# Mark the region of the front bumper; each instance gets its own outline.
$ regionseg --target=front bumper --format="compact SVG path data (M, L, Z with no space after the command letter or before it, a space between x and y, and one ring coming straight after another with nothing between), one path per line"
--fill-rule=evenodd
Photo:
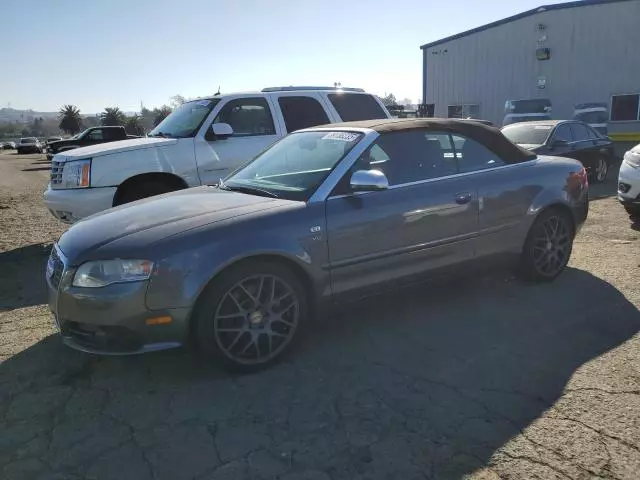
M52 189L50 184L44 194L44 202L47 208L53 216L62 221L68 223L73 223L83 218L107 209L111 208L113 204L113 199L117 189L116 187L91 188L73 189Z
M161 310L150 310L146 307L145 300L148 282L136 282L117 284L95 289L74 287L71 284L75 269L64 265L62 272L53 273L48 271L46 280L48 289L48 303L64 342L67 346L85 352L106 355L130 355L175 348L186 343L188 336L188 308L172 308ZM151 319L161 318L169 317L172 321L151 325L146 323Z
M622 162L619 173L618 184L618 200L624 204L640 204L640 168L633 167L626 162Z

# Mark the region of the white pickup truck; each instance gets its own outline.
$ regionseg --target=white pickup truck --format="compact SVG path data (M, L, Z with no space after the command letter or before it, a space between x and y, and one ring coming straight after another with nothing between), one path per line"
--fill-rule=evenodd
M390 118L389 113L378 98L359 89L320 87L278 87L264 89L260 92L218 95L188 102L179 107L144 138L120 141L75 149L53 156L50 183L44 195L45 204L53 215L64 222L71 223L108 208L155 195L189 187L215 183L290 132L313 126L344 121Z

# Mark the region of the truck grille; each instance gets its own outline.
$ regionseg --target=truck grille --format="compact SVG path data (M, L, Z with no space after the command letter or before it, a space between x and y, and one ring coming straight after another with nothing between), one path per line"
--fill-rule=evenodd
M52 185L58 185L62 183L62 175L64 164L64 162L52 161L51 166L51 170L50 181Z
M57 289L60 283L64 269L64 264L62 260L59 256L57 250L54 245L51 251L47 266L47 274L49 275L52 286Z

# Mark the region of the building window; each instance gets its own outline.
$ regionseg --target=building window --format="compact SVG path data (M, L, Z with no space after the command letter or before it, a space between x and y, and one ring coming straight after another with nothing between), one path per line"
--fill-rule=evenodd
M460 105L448 105L448 118L459 118L457 119L471 118L478 119L480 115L480 106L477 104L464 104Z
M626 94L624 95L613 95L611 105L611 121L636 121L640 120L640 94Z

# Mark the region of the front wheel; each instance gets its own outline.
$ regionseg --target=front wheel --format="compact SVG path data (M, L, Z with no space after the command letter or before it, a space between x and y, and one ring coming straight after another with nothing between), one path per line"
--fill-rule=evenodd
M261 369L282 357L292 346L306 322L307 312L307 292L297 277L289 268L276 263L260 261L243 263L224 272L205 289L194 318L197 343L201 352L220 361L231 369L247 372Z
M170 192L176 189L164 183L156 181L143 181L141 182L132 184L128 186L118 195L114 206L117 206L129 203L146 198Z
M628 205L624 205L624 207L629 216L635 219L640 219L640 205L626 204Z
M565 268L571 255L574 236L573 224L568 214L555 208L541 213L532 226L525 242L521 256L521 271L526 278L536 281L553 281Z
M597 160L592 177L594 183L602 183L606 180L608 173L609 167L607 159L603 157L601 157Z

